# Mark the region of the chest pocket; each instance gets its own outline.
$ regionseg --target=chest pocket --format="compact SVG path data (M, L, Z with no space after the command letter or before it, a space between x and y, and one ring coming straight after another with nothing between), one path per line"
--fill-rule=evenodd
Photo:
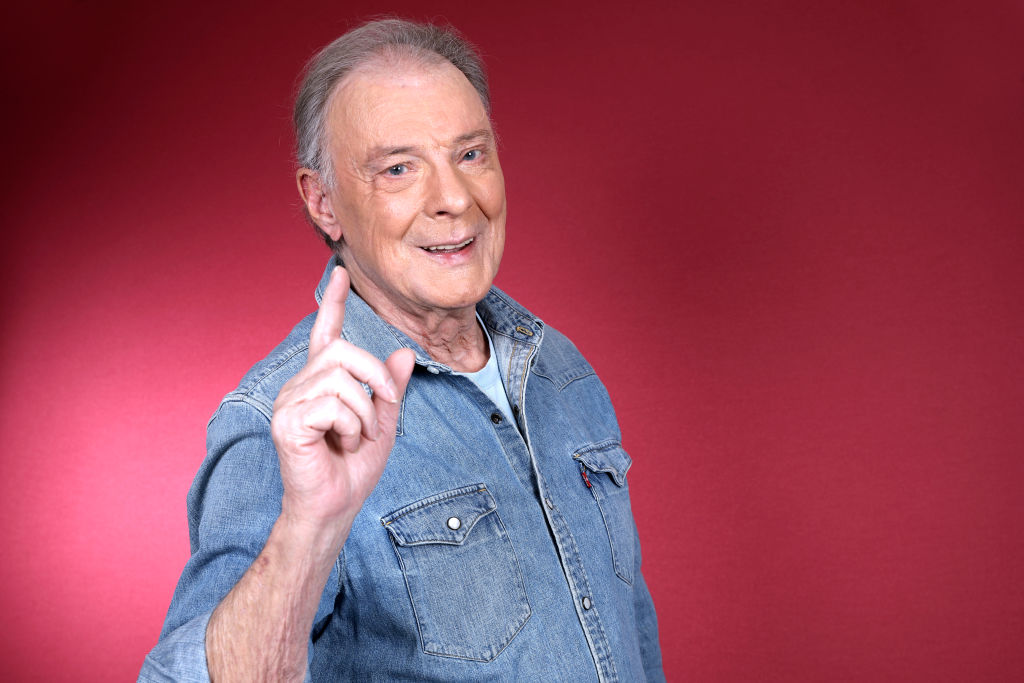
M382 523L389 533L405 578L420 637L424 653L487 662L496 658L521 629L531 614L522 574L513 546L499 517L495 500L483 484L476 484L438 494L404 507L382 518Z
M618 442L605 442L579 449L573 456L584 470L591 491L597 503L608 535L614 571L625 583L632 584L635 546L634 525L630 506L626 474L632 463L631 459Z

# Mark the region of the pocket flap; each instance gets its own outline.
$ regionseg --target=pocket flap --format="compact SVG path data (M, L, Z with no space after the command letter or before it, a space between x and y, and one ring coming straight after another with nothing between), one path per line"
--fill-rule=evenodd
M615 441L587 446L576 451L573 457L583 463L584 466L594 472L603 472L608 473L616 484L621 487L625 484L626 474L632 463L631 459L619 442Z
M489 490L481 483L437 494L408 505L382 518L382 522L399 545L406 546L434 543L461 545L478 520L497 509Z

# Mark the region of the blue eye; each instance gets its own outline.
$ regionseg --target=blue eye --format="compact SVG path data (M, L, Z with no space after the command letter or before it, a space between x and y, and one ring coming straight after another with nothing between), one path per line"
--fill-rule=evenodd
M480 155L480 150L470 150L464 154L463 159L469 161L473 161L477 159Z
M400 176L404 174L408 169L405 164L397 164L386 169L386 173L391 176Z

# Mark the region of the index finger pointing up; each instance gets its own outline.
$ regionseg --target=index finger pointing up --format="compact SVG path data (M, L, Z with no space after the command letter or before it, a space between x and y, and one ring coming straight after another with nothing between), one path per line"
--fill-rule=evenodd
M327 286L322 297L319 310L310 335L309 357L311 358L332 341L340 337L342 330L345 312L345 303L349 289L349 278L345 269L337 265L332 272Z

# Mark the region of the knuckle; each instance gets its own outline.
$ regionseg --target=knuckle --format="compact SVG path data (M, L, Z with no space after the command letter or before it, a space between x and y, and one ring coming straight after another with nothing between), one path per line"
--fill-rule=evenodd
M338 416L336 420L341 434L350 436L359 434L361 430L361 423L358 417L353 413L349 411L343 411Z
M299 444L299 437L293 432L287 431L280 434L280 438L278 442L290 452L295 450Z
M275 415L271 422L270 431L272 440L276 443L282 440L285 435L283 428L281 426L280 422Z
M291 406L286 402L279 402L280 400L274 402L270 426L272 435L283 432L288 421L291 416Z
M282 428L272 429L272 437L273 441L277 447L279 454L284 455L296 452L300 449L301 441L301 437L293 431Z
M337 388L338 384L345 381L349 374L341 365L334 365L327 374L327 379Z

